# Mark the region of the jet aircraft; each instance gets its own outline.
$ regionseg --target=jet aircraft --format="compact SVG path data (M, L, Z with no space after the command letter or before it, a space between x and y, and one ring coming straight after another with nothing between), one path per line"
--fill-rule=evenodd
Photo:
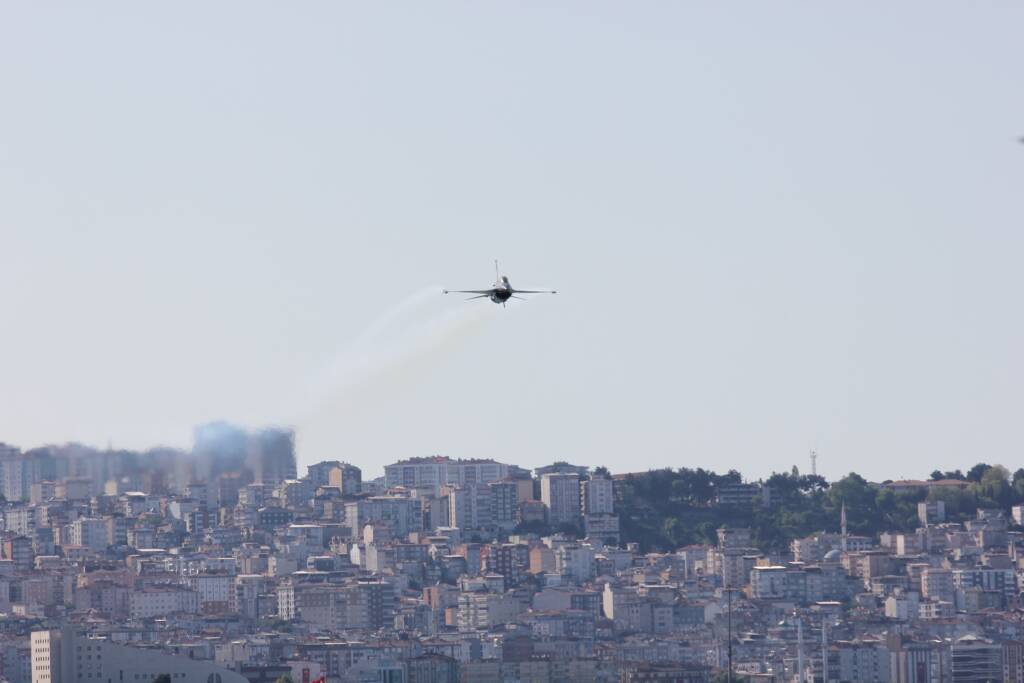
M514 289L511 285L508 277L500 274L497 260L495 261L496 281L493 287L489 289L475 290L443 290L443 293L467 293L476 295L466 299L469 300L483 298L489 298L493 303L505 305L509 298L525 299L518 294L532 294L543 293L556 294L556 290L526 290Z

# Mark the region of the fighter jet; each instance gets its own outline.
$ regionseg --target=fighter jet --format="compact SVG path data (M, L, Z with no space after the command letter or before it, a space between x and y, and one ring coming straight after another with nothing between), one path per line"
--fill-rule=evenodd
M467 293L477 295L468 298L467 300L483 298L489 298L493 303L505 305L510 298L525 299L517 294L531 294L542 293L557 294L555 290L526 290L514 289L511 285L508 277L500 274L497 259L495 263L496 281L493 287L489 289L479 290L443 290L443 294L454 293Z

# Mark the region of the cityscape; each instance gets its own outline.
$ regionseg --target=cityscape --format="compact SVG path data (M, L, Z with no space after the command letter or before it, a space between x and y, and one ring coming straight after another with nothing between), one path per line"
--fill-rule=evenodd
M1024 470L1020 411L1024 369L1022 162L1024 151L1024 2L199 2L57 2L4 2L0 42L0 683L1024 683Z
M1019 584L1024 567L1024 473L982 463L963 471L934 471L927 479L869 482L853 473L831 483L815 472L793 470L758 481L696 469L622 473L562 461L531 470L485 458L411 457L369 473L341 460L319 462L298 473L293 431L276 428L250 431L224 422L196 427L192 450L104 451L75 444L26 449L0 444L0 490L3 496L0 559L0 677L6 683L134 682L281 683L365 683L730 681L900 683L1024 681L1024 623Z

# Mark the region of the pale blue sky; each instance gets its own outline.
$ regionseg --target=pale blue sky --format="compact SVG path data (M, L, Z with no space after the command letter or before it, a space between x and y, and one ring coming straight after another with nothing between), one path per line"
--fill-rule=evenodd
M1017 2L927 2L895 3L174 3L4 3L0 11L0 439L26 447L71 439L122 446L189 445L192 424L219 417L251 425L290 420L298 426L301 463L342 457L376 474L385 461L431 453L498 458L532 467L561 458L625 471L664 466L735 467L754 477L806 463L813 446L828 477L854 469L874 478L913 476L983 460L1021 465L1022 291L1024 132L1024 6ZM562 293L508 309L430 294L441 287L489 286L497 257L515 286L556 286Z

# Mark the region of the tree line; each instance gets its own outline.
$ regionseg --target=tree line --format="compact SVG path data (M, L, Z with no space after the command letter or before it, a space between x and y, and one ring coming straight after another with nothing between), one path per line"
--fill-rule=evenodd
M932 472L931 480L957 479L965 482L964 488L946 487L902 493L868 481L854 471L831 484L821 476L801 474L796 467L789 473L775 473L758 483L770 489L770 505L764 505L760 499L743 506L717 505L717 494L722 487L742 483L742 475L733 469L723 474L701 468L660 469L616 478L616 498L624 542L638 542L644 551L670 551L686 545L717 543L717 529L723 526L750 527L754 545L766 551L785 551L791 540L822 531L839 532L841 507L845 505L848 533L875 537L884 531L910 531L918 527L917 504L923 501L944 501L948 521L963 521L974 516L979 508L1007 508L1024 502L1024 467L1011 474L1004 466L980 463L966 471Z

